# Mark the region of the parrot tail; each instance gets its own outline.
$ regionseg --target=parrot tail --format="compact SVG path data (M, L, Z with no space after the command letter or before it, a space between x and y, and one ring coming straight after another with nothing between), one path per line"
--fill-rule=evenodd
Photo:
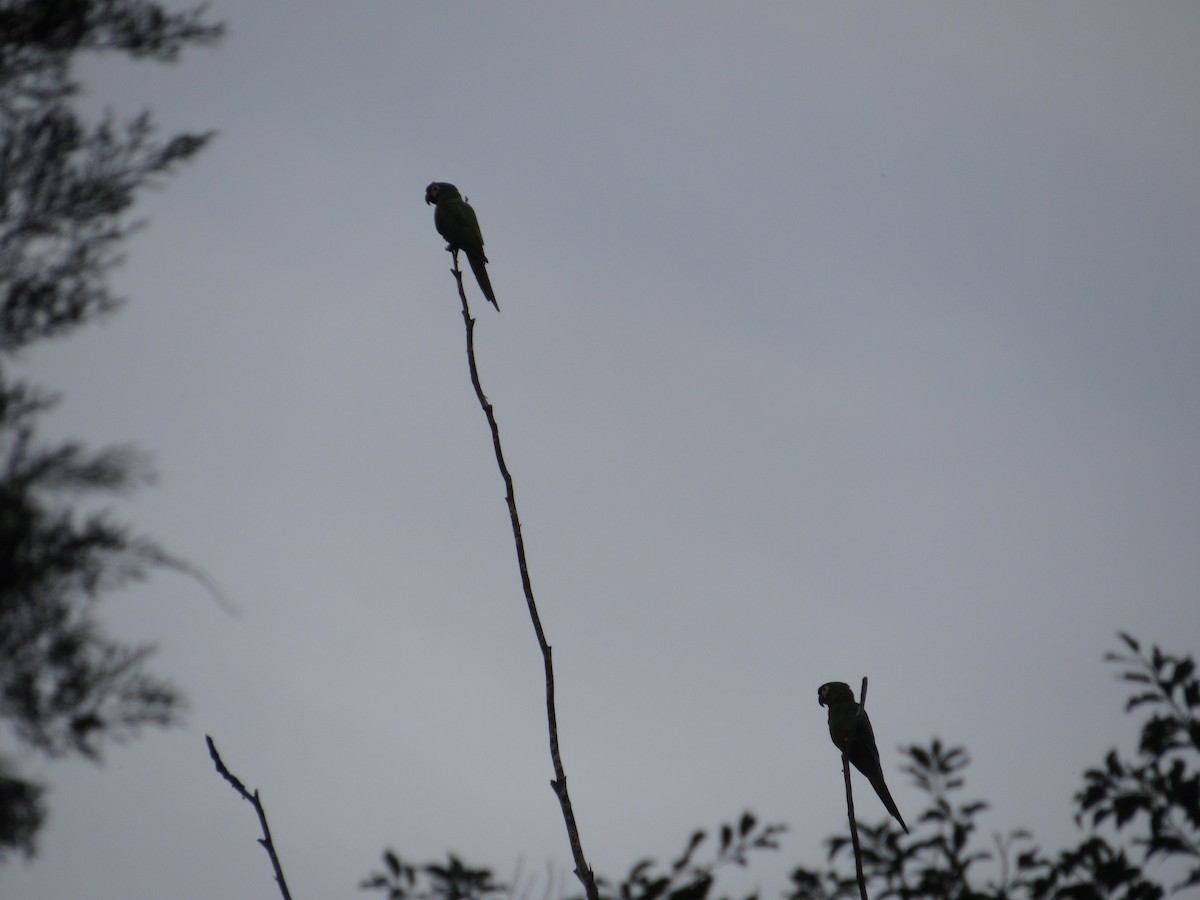
M870 780L877 794L889 812L899 823L907 835L909 831L900 813L880 772L877 777L871 777Z
M494 294L486 268L487 259L481 250L468 251L465 253L481 290L487 300L499 311L499 307Z

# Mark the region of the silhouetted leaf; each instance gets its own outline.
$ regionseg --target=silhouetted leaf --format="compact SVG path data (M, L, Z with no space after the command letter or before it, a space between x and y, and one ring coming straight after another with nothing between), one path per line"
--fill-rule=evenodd
M1131 682L1149 684L1153 684L1153 679L1147 674L1140 672L1127 672L1120 674L1119 679Z
M672 863L672 869L677 872L683 869L689 864L694 853L706 837L706 832L702 830L696 830L691 836L687 846L681 856Z
M661 877L651 882L647 883L642 893L638 896L638 900L656 900L665 893L671 882L669 878L665 877Z
M712 876L706 875L670 893L671 900L705 900L713 882Z
M756 820L753 814L748 811L744 812L739 823L738 833L740 837L744 838L752 831L756 823Z
M1140 644L1131 636L1127 633L1119 630L1118 635L1135 654L1140 654Z
M1159 693L1145 693L1130 697L1126 702L1125 708L1126 712L1130 711L1139 706L1149 703L1160 703L1164 701Z
M641 881L644 875L654 864L653 859L643 859L636 863L631 869L627 878L628 881L632 882Z

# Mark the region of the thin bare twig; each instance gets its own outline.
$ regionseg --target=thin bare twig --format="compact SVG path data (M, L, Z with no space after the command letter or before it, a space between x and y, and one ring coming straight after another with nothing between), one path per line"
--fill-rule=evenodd
M559 801L575 866L575 873L584 887L587 900L600 900L593 870L586 862L569 794L559 746L551 647L546 639L534 597L528 568L512 478L504 459L497 422L494 411L481 386L476 361L473 332L475 320L471 317L458 262L458 252L452 250L453 264L452 273L456 279L466 332L466 347L472 384L491 431L496 460L506 488L506 496L522 585L529 614L543 659L544 666L549 744L554 776L550 784Z
M848 815L855 861L856 872L861 900L869 900L863 870L861 849L856 821L852 792L849 758L843 753L842 757Z
M206 734L206 740L210 755L218 772L234 789L241 797L252 804L258 816L263 835L257 842L266 850L272 864L276 880L284 900L292 900L272 839L265 812L257 789L251 794L239 779L230 772L223 762L211 737Z
M843 753L842 757L846 795L848 815L855 861L856 871L861 900L868 900L868 896L862 863L862 856L854 809L851 782L850 761L847 755ZM855 730L858 726L858 721L865 713L865 703L868 685L868 680L865 675L862 680L858 708L855 715Z

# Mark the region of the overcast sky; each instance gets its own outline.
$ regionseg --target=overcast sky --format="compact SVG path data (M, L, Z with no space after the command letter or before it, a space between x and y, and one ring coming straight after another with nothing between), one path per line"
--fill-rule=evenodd
M619 878L637 858L676 855L690 832L750 810L791 827L780 852L759 858L749 881L777 898L793 866L824 861L823 838L845 826L840 764L815 695L823 681L872 678L868 704L896 802L912 824L923 800L901 772L900 745L938 738L971 751L967 798L991 800L981 835L1027 826L1050 851L1075 838L1071 802L1085 768L1135 737L1104 655L1119 628L1178 653L1200 651L1200 53L1200 5L1176 4L420 3L216 3L231 36L169 68L120 61L85 67L88 109L155 110L165 131L219 129L215 144L138 206L149 221L113 282L131 300L112 320L26 354L24 371L65 398L45 433L103 443L132 440L153 454L161 479L119 513L212 575L243 613L231 619L192 581L165 573L104 603L114 634L160 644L154 667L189 693L188 725L110 750L106 764L21 762L53 787L38 858L0 870L4 898L270 898L275 890L253 813L212 771L202 735L212 733L232 770L261 791L295 897L351 898L386 846L419 863L454 851L508 879L516 862L570 872L570 853L551 788L540 658L523 602L501 482L467 372L460 306L423 189L433 179L456 183L479 213L501 314L468 282L480 369L515 481L535 593L555 655L562 748L585 850L597 872ZM886 814L859 779L859 814L875 822Z

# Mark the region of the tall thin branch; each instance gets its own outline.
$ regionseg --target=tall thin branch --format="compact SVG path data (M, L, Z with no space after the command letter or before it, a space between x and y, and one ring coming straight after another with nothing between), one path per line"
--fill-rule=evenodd
M258 816L263 835L258 841L267 853L273 867L275 878L284 900L292 900L271 835L264 808L261 802L257 789L251 794L244 785L224 764L211 737L206 734L206 740L210 755L218 772L234 789L241 797L252 804Z
M550 784L559 801L575 866L575 874L583 885L587 900L600 900L593 871L586 861L569 793L559 745L551 648L544 633L534 596L528 568L512 478L505 461L494 411L481 386L476 361L473 332L475 320L471 317L459 267L457 251L452 251L453 261L452 273L456 280L466 332L466 345L471 381L490 428L496 460L506 488L506 496L522 585L530 618L543 659L545 678L547 718L550 750L554 776Z

